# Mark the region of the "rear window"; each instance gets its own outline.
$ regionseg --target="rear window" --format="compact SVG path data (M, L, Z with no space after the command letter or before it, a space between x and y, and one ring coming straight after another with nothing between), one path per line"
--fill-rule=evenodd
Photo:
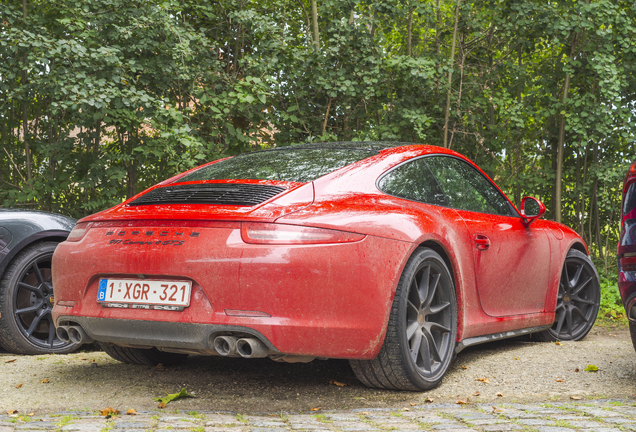
M377 152L369 149L344 148L305 148L295 149L291 148L283 150L275 150L245 154L221 161L200 169L179 179L179 182L238 179L253 180L271 180L297 182L309 182L345 166L377 154Z
M636 206L636 183L632 183L629 187L624 200L623 215L626 215L632 211Z

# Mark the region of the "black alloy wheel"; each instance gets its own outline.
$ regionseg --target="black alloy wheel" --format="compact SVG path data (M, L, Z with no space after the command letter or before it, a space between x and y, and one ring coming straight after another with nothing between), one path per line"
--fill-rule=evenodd
M67 353L71 352L78 348L77 344L64 342L57 337L51 312L54 304L54 295L51 278L51 267L52 255L58 243L52 242L43 242L28 247L17 255L6 270L0 282L0 345L10 352L24 354Z
M436 387L441 381L453 357L457 327L456 299L454 284L449 271L441 256L431 249L421 248L415 252L406 265L398 285L392 307L384 343L379 354L375 359L366 361L358 360L349 361L359 380L369 387L408 390L426 390Z
M600 302L600 284L598 275L595 267L588 256L576 250L570 250L564 262L559 284L557 299L555 320L553 326L549 329L540 333L538 338L550 341L578 341L583 339L589 332L593 326L598 313Z

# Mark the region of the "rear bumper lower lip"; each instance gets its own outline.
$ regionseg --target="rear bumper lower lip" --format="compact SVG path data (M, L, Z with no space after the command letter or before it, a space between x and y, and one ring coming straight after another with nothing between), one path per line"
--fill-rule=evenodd
M159 348L187 350L214 353L214 340L217 335L238 334L252 336L262 341L269 349L271 353L281 353L262 333L248 327L228 325L150 321L87 317L60 315L56 321L56 326L69 322L79 324L90 337L96 341L130 347L147 348L155 347Z

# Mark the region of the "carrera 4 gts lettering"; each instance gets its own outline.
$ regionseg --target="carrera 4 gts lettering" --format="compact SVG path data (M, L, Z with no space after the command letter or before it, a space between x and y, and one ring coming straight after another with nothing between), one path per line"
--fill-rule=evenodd
M124 245L128 246L135 245L180 246L184 244L187 238L195 238L200 236L200 232L193 232L187 233L183 231L177 231L172 233L166 230L157 231L157 230L122 230L118 231L107 231L104 236L116 236L120 237L127 236L157 236L166 238L167 237L177 237L177 239L138 240L129 238L125 239L111 239L107 244L118 245Z

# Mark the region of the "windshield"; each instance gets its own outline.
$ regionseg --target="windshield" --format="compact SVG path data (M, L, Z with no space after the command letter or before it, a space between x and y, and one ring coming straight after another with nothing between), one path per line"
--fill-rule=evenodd
M367 148L292 148L287 149L258 152L241 155L212 164L191 173L178 180L179 182L238 179L251 180L271 180L297 182L309 182L345 166L374 155L378 152Z

